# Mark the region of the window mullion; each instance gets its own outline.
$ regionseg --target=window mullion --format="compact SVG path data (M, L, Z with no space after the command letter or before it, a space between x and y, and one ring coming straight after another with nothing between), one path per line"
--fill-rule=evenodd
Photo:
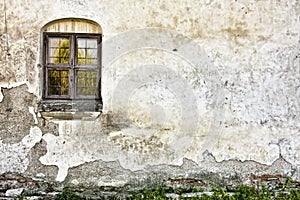
M75 97L75 87L76 89L75 82L75 56L76 52L75 48L76 48L75 40L75 36L73 35L71 35L70 38L71 45L70 46L70 59L71 57L70 62L70 87L71 95L71 99L74 99Z

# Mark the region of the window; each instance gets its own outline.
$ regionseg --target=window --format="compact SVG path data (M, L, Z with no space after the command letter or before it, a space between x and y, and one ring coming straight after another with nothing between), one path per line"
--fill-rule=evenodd
M98 25L91 21L79 19L62 19L45 26L43 33L43 102L40 104L43 111L48 110L59 111L72 110L99 110L93 106L82 106L82 105L97 103L101 102L101 93L100 89L101 81L101 37L102 39L101 29Z
M45 45L45 62L44 60L45 68L45 84L44 97L48 99L50 98L67 99L99 99L100 71L100 47L100 35L94 34L95 35L85 34L66 34L46 33L44 37Z

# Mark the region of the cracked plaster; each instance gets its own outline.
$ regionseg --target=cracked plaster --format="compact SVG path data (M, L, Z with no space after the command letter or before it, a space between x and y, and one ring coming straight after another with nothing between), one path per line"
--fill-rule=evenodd
M26 83L30 92L40 99L41 90L39 64L40 29L51 20L67 17L78 17L94 20L102 26L104 34L103 41L109 44L110 39L115 39L110 54L103 49L104 67L102 76L103 80L102 91L104 106L101 118L111 113L118 118L116 122L105 122L98 119L91 121L73 121L55 120L53 128L44 128L41 116L37 113L35 102L25 108L32 122L29 136L26 131L17 130L21 138L20 142L6 143L1 140L0 148L4 157L0 170L3 173L11 170L22 173L26 170L29 161L27 157L29 150L42 138L46 143L47 153L39 158L42 165L54 165L58 167L57 181L65 181L70 169L96 161L118 161L123 168L134 171L145 170L148 166L165 165L184 165L184 159L189 159L201 168L201 163L205 161L205 149L218 163L233 160L244 162L251 160L257 163L271 166L282 158L296 170L294 178L300 179L300 157L299 140L300 108L299 19L298 15L300 6L298 1L258 1L254 2L232 1L191 1L179 3L166 2L154 3L143 1L135 1L129 4L123 1L93 1L75 0L70 1L58 0L37 2L32 0L25 1L9 0L7 5L9 49L11 57L6 56L6 36L1 34L0 88L17 88ZM130 35L139 40L122 40L122 34L128 30L156 27L177 31L172 35L167 31L159 35L163 37L157 39L160 48L150 39L146 37L149 32L138 32L146 35ZM200 55L186 44L192 40L194 46L199 47ZM0 95L0 107L4 108L4 98L1 90ZM129 48L143 46L154 45L153 49ZM113 57L111 64L105 60L109 55ZM0 21L0 29L4 32L4 22ZM226 167L219 167L218 172L227 171ZM110 184L100 179L98 185ZM126 87L132 90L127 93L121 93ZM214 95L223 98L219 103ZM124 183L120 180L114 180L116 184ZM198 72L197 63L202 66ZM120 106L126 104L126 110ZM50 125L51 120L44 122ZM119 96L124 102L118 101ZM184 93L182 88L188 88ZM129 43L135 41L140 44Z

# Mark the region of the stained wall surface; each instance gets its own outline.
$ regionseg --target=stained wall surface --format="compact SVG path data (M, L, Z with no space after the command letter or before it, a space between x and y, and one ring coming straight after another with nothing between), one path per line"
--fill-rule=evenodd
M48 180L77 184L86 182L99 186L121 186L138 180L147 180L147 175L161 173L165 177L194 177L198 174L213 172L222 176L279 173L300 181L300 45L299 35L300 5L298 0L261 0L257 1L229 0L154 1L84 0L60 0L38 1L1 0L0 43L0 173L15 172ZM102 112L60 113L42 113L37 107L42 98L43 83L42 64L42 30L47 23L61 18L78 18L91 20L99 24L102 30L102 72L101 82L103 106ZM64 115L74 116L65 120Z

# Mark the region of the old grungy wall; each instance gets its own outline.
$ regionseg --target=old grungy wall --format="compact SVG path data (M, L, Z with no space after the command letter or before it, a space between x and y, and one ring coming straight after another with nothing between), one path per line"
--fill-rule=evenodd
M0 173L15 172L52 181L63 181L74 184L89 183L100 186L120 186L139 180L141 183L153 174L161 174L165 177L195 177L199 174L213 172L225 177L233 175L245 176L249 174L280 173L300 181L300 82L299 21L300 5L298 0L268 0L254 1L238 0L144 1L94 0L57 0L45 1L25 0L6 0L6 24L5 19L4 1L0 1L1 12L0 31L0 103ZM88 113L94 117L86 119L62 120L47 117L38 111L37 104L41 99L41 30L45 24L53 20L70 17L89 19L98 23L103 28L102 86L103 110L101 114Z

